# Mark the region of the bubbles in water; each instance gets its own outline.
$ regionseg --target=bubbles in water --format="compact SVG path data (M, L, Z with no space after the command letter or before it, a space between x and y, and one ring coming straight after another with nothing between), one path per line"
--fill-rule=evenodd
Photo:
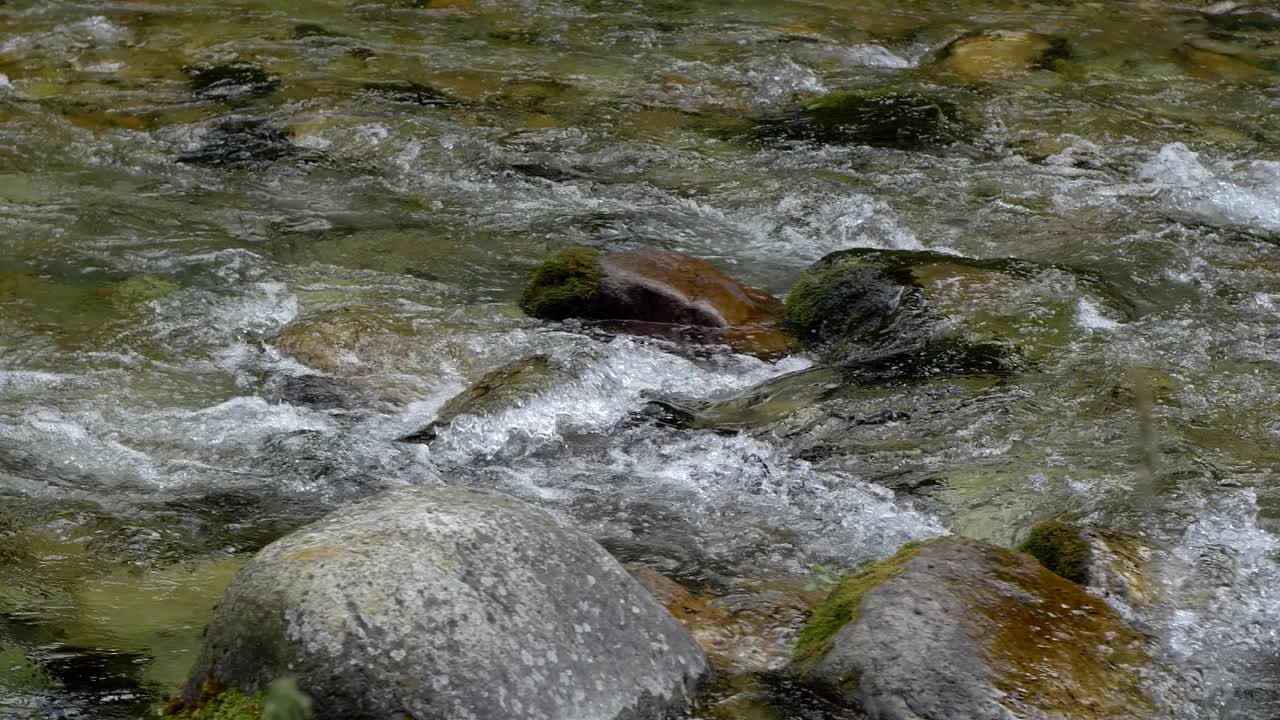
M491 457L504 452L527 454L550 445L560 445L568 434L605 433L637 408L646 393L680 394L697 397L710 397L723 392L744 388L773 376L804 368L809 363L801 358L790 358L774 365L743 356L734 356L730 362L737 367L715 370L706 369L689 360L666 353L648 342L620 336L598 350L598 355L583 361L580 344L549 349L573 369L573 377L541 394L503 412L486 416L464 415L454 419L442 433L432 449L457 462L469 456Z
M1280 709L1280 675L1276 674L1280 642L1280 567L1275 563L1280 540L1257 526L1257 500L1252 490L1223 494L1200 504L1197 516L1157 570L1163 585L1165 617L1156 621L1167 626L1166 647L1175 660L1192 674L1201 709L1211 718L1253 717L1258 708Z
M1266 161L1223 161L1208 165L1202 162L1199 155L1180 143L1166 145L1149 161L1139 169L1138 178L1155 187L1163 200L1173 211L1197 221L1214 225L1239 226L1270 232L1280 232L1280 162Z

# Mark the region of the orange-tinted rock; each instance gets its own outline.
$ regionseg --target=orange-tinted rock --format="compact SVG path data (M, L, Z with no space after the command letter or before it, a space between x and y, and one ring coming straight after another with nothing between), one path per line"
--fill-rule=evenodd
M619 331L638 334L664 336L672 339L726 343L738 351L764 356L778 355L792 349L792 339L781 330L782 303L767 292L742 286L717 267L701 259L673 251L651 249L606 253L590 248L574 247L562 250L546 260L534 274L521 300L521 307L531 316L549 319L575 318L602 322Z

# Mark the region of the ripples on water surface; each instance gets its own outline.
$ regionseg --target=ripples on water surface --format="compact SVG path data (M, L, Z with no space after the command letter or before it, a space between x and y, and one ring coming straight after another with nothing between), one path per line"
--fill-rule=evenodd
M0 4L0 538L0 718L135 717L182 679L207 610L242 557L335 505L399 483L498 486L583 524L618 554L729 590L768 578L804 578L817 563L853 568L908 541L953 531L1010 544L1036 520L1059 514L1143 535L1154 547L1152 604L1132 611L1174 671L1162 690L1168 717L1262 719L1280 717L1280 503L1280 30L1216 25L1176 3L680 2L405 0L401 2L10 2ZM955 381L863 390L848 407L910 419L846 426L842 453L805 453L776 425L729 433L664 428L635 416L652 395L712 401L811 364L800 356L771 364L726 353L677 353L648 340L584 335L525 319L513 304L526 276L550 250L573 243L673 248L712 260L744 281L782 294L806 264L841 247L926 248L979 257L1014 256L1087 268L1123 290L1138 310L1122 318L1082 301L1063 347L1031 371L994 383ZM888 86L949 97L985 128L971 144L935 152L744 142L745 121L833 89ZM928 72L930 54L963 31L993 26L1061 34L1074 54L1063 66L988 84L961 83ZM458 417L428 446L391 442L429 422L448 398L491 369L539 352L565 371L557 385L495 415ZM1141 484L1132 378L1154 383L1155 479ZM267 72L230 92L192 93L195 66L253 61ZM345 384L340 408L287 403L289 378L319 371ZM309 327L320 340L281 348L278 331Z

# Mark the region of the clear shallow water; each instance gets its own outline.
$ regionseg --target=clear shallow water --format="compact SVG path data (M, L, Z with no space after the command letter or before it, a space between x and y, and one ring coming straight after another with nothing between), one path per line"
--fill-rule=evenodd
M766 598L761 582L803 585L816 563L851 568L911 540L953 531L1010 544L1036 520L1060 514L1142 536L1152 548L1151 603L1129 609L1171 670L1152 681L1171 718L1274 718L1280 713L1276 478L1280 471L1280 88L1276 31L1220 28L1180 4L1095 4L458 2L122 3L11 2L0 6L0 529L0 717L136 717L182 679L206 612L239 558L326 510L384 487L408 483L473 484L512 491L586 527L622 557L658 566L716 591ZM1081 297L1066 325L1043 321L1056 349L1029 371L998 382L953 381L864 389L745 431L677 430L635 418L650 396L712 402L810 365L803 356L771 364L722 352L685 352L644 340L584 334L523 319L513 303L530 271L551 249L582 242L608 247L661 246L708 258L744 281L783 294L803 267L832 250L854 247L931 249L977 257L1012 256L1087 269L1119 288L1137 309L1126 315ZM810 145L767 146L736 140L747 121L817 93L854 87L913 89L953 99L984 128L972 143L934 153ZM931 53L962 32L990 26L1062 34L1075 53L1068 65L985 84L958 83L930 71ZM429 447L392 442L431 421L447 399L490 370L535 353L549 356L561 372L554 386L494 415L457 417ZM263 95L229 98L193 96L184 65L253 60L279 79ZM324 410L280 400L289 378L314 371L346 383L349 406ZM1144 481L1132 380L1136 368L1154 384L1155 476ZM225 166L186 162L230 128L234 146L260 141L259 161ZM1233 53L1248 67L1188 54L1187 45ZM321 341L283 340L298 326Z

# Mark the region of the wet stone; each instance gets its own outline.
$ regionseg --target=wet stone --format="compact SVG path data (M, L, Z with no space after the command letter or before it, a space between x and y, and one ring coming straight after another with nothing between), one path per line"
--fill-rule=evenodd
M272 399L277 402L308 407L318 410L329 410L336 409L349 410L368 406L376 402L342 379L315 374L287 376L277 383L271 394Z
M206 689L234 690L250 698L281 676L290 675L315 702L317 720L409 716L423 720L465 718L659 720L682 712L707 671L704 654L685 629L599 545L540 510L501 494L465 489L412 488L393 491L343 509L266 547L238 573L213 615L199 656L176 709L193 709L208 701Z
M1024 555L978 541L951 537L903 547L898 554L843 579L802 630L792 668L797 676L879 720L1011 720L1068 717L1083 720L1144 720L1155 716L1155 706L1143 688L1139 674L1151 666L1144 637L1127 626L1108 605Z
M939 53L933 64L933 68L967 82L1000 80L1036 69L1053 69L1057 62L1070 56L1067 42L1062 38L1033 32L1004 30L983 30L964 35L947 44Z
M563 249L544 260L531 277L520 300L520 307L530 316L551 320L578 319L602 322L612 331L662 337L676 341L725 343L740 352L772 357L794 348L791 338L780 328L781 303L769 293L741 285L711 263L682 253L651 248L641 250L607 253L590 247L576 246Z
M179 154L177 162L193 164L217 166L230 166L272 162L297 156L302 153L302 149L292 143L288 130L268 121L254 118L230 117L219 122L206 132L198 146L193 150Z
M435 420L424 428L399 439L401 443L428 443L436 438L439 431L460 415L488 416L518 406L568 380L568 372L543 354L515 361L486 374L461 393L450 399L439 411Z

